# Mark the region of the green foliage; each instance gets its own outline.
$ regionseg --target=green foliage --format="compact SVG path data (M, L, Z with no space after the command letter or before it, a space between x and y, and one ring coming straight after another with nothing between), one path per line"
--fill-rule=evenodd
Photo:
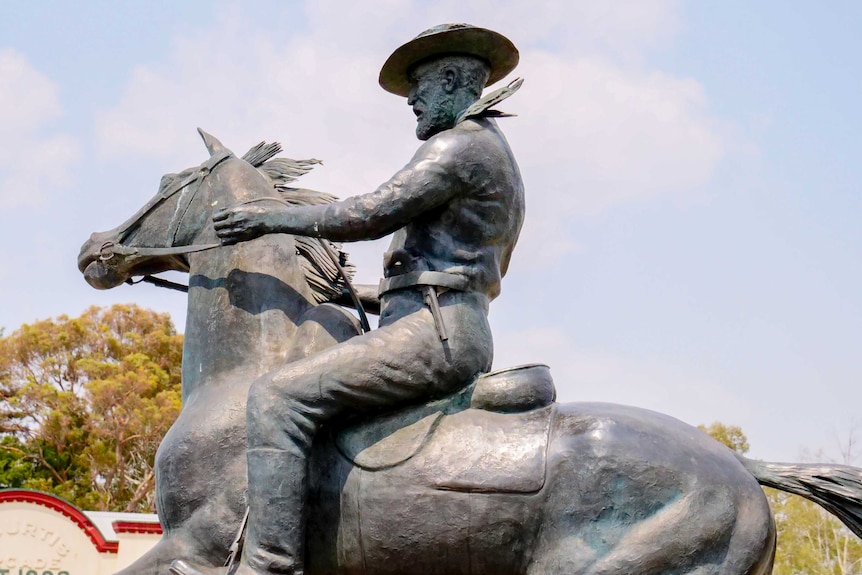
M714 422L708 426L700 425L697 428L704 431L717 440L739 454L743 455L749 451L749 442L739 426L729 426L719 422Z
M765 487L766 495L774 515L778 539L773 575L851 575L862 573L862 542L837 519L817 505L798 496ZM747 453L749 447L748 440L740 428L716 422L708 426L697 426L717 440L741 454Z
M854 575L862 572L862 542L837 519L815 504L797 496L771 489L765 489L774 515L779 536L774 575Z
M180 377L183 336L176 334L167 314L160 314L131 305L116 305L110 308L91 308L78 318L59 317L23 326L0 342L0 486L35 489L52 493L88 510L153 511L154 457L159 442L178 415L181 405Z

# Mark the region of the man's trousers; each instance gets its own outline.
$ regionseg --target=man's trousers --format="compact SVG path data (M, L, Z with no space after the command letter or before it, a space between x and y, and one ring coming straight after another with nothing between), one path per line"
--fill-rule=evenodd
M443 292L439 297L442 318L450 338L441 342L432 316L419 290L412 288L384 295L379 328L301 360L287 364L256 381L250 389L248 404L248 497L250 513L240 572L263 574L297 574L303 571L308 463L312 442L321 426L337 418L381 412L453 393L471 382L475 375L490 370L494 350L487 320L488 302L484 295L457 291Z

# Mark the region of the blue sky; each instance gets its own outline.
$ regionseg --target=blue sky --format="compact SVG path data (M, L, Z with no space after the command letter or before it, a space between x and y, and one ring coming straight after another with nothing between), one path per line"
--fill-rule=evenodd
M862 6L857 2L676 2L669 0L524 2L370 0L366 2L171 2L5 3L0 24L0 200L4 205L0 260L0 325L10 331L25 322L65 313L73 316L89 305L131 301L171 313L182 330L184 297L144 285L97 293L85 284L74 266L78 248L90 232L115 226L154 194L161 174L198 164L205 156L194 129L201 125L239 152L262 139L282 141L289 156L323 158L325 165L306 177L305 185L345 196L370 191L411 157L414 119L404 102L376 87L377 70L393 48L429 26L446 21L466 21L495 28L519 45L524 88L502 107L520 117L500 121L521 164L528 195L528 222L493 313L498 367L533 361L550 363L562 400L614 401L660 410L695 424L718 420L743 426L757 458L796 460L804 448L839 459L841 442L859 424L862 395L862 282L859 219L862 209L862 113L859 109ZM363 281L375 282L385 241L350 246Z

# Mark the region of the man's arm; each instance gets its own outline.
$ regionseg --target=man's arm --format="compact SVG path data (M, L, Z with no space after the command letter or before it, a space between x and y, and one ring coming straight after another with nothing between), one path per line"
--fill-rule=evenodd
M457 170L453 169L457 156L455 136L448 135L430 140L423 145L411 161L387 182L371 193L352 197L327 205L294 207L271 204L238 205L215 213L213 218L216 231L223 244L230 244L255 238L268 233L285 233L330 239L334 241L355 241L376 239L387 235L404 226L421 214L444 204L462 190L462 184L458 179Z

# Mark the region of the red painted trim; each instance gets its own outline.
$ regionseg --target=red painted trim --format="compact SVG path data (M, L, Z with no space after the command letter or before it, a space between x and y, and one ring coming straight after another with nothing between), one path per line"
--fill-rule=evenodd
M155 523L117 520L112 523L112 527L116 533L132 533L155 534L161 535L163 533L160 523Z
M27 490L0 490L0 504L7 502L24 502L44 506L63 515L75 523L91 540L99 553L118 553L119 542L107 541L99 530L81 510L69 503L52 495L40 492Z

